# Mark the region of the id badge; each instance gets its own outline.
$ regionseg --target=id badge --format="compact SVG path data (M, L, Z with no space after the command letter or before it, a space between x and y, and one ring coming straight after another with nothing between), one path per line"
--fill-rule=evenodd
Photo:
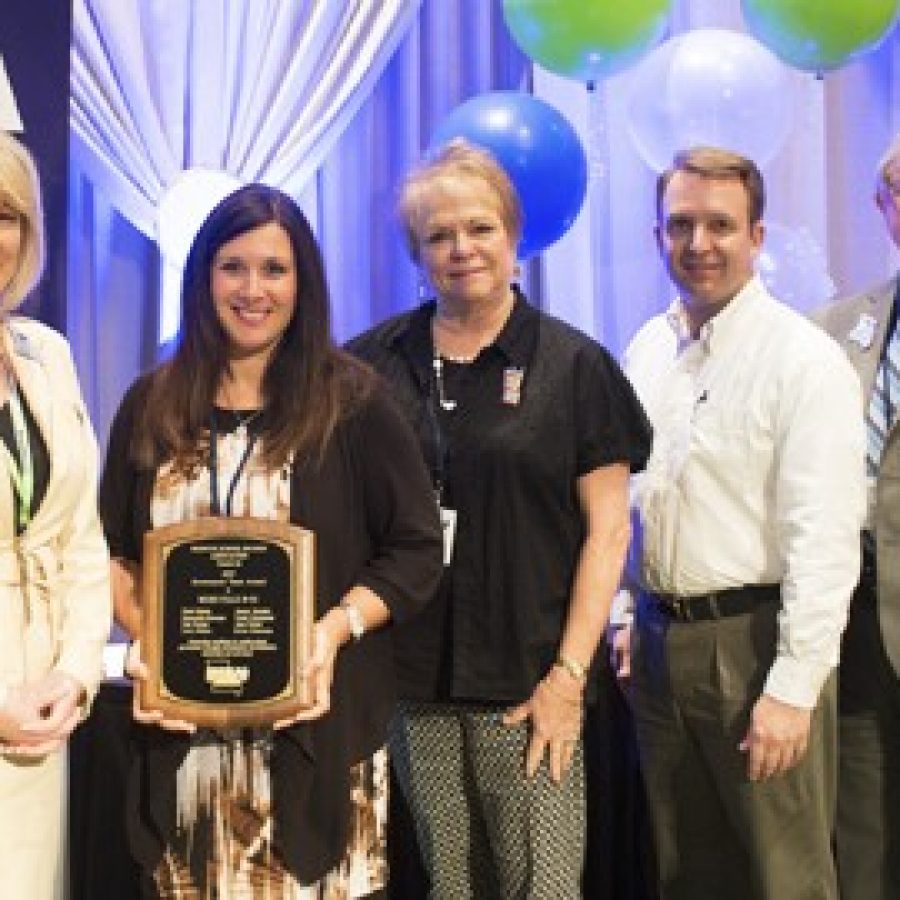
M452 560L457 518L457 511L453 509L445 508L442 505L439 509L443 540L443 561L445 566L449 566Z

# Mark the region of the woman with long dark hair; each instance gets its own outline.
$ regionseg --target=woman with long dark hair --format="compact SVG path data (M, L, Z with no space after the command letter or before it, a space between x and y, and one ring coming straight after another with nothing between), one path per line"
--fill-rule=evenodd
M327 289L320 254L306 219L291 197L263 185L246 185L213 209L194 240L183 277L181 333L172 359L136 382L124 399L113 426L101 491L101 510L113 558L114 601L117 618L135 638L141 635L141 609L134 589L141 565L141 538L147 529L211 514L277 519L301 525L315 533L314 705L292 721L239 733L190 730L136 707L140 735L129 807L131 846L144 871L147 895L166 898L194 896L311 898L376 896L385 886L384 837L386 768L385 735L394 695L387 621L407 617L426 601L440 573L440 532L427 474L410 431L380 391L370 371L335 347L330 334ZM129 663L142 676L138 646Z

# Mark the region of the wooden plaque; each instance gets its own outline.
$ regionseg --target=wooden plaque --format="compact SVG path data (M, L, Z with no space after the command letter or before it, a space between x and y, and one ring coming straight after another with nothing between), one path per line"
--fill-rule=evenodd
M207 517L154 529L145 534L141 584L143 617L142 655L150 673L140 687L143 708L162 711L165 716L216 729L268 725L312 705L312 685L298 674L313 652L314 592L314 533L297 526L273 520L232 517Z

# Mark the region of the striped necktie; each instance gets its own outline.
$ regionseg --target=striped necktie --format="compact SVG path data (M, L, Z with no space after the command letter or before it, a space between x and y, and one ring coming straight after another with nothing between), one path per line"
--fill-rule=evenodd
M893 327L879 365L870 398L867 416L867 471L870 476L877 477L884 445L886 437L896 420L897 406L900 395L900 331L896 324L896 314L892 318ZM895 297L895 310L898 301Z

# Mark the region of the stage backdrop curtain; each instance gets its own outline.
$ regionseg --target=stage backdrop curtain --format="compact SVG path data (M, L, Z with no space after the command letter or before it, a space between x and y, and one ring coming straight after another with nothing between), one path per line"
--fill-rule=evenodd
M599 84L595 92L534 67L512 41L504 24L501 0L418 0L372 35L359 27L363 6L373 15L394 7L386 2L231 0L75 0L72 176L69 181L69 333L94 422L102 443L122 394L135 375L158 359L159 293L163 273L155 230L155 206L184 169L207 168L245 178L265 178L269 165L310 216L326 260L336 336L342 340L419 300L419 284L394 218L398 185L446 113L473 95L493 90L528 90L562 110L578 128L591 162L586 206L568 235L524 268L524 283L531 301L592 333L619 355L641 322L665 307L671 292L652 237L654 173L641 159L628 134L629 71ZM872 202L873 170L891 135L900 131L900 47L896 34L876 52L822 79L797 72L793 79L796 113L788 143L765 170L772 219L808 229L825 251L838 290L855 290L890 273L900 264ZM603 682L601 710L588 718L590 828L586 897L649 898L639 861L641 826L633 750L621 698L607 677ZM343 25L372 58L366 73L353 69L356 85L317 77L305 94L283 86L290 72L315 70L307 57L290 66L295 53L317 47L302 40L303 26L318 15L328 62L338 62ZM673 0L672 34L708 27L744 30L739 0ZM409 832L394 867L398 897L421 896ZM116 74L107 88L95 80ZM265 44L265 59L250 59ZM261 134L269 150L253 142ZM333 105L342 90L343 108Z
M652 230L654 174L635 149L628 131L629 70L600 83L592 96L580 85L535 68L513 43L504 24L501 0L423 0L378 78L359 80L356 114L336 122L329 151L323 153L327 138L309 148L310 160L300 161L300 145L273 143L270 153L285 174L289 152L298 169L284 180L310 216L324 252L331 288L335 332L342 339L417 301L418 283L394 220L399 178L426 148L433 129L450 110L473 95L491 90L529 90L562 110L578 128L590 159L589 193L583 212L569 233L525 269L525 285L533 302L596 335L618 355L643 321L664 307L672 293L659 261ZM82 136L78 96L87 90L77 82L95 70L73 63L73 176L70 180L70 277L68 327L101 441L123 390L138 371L153 362L157 354L159 261L152 235L152 202L181 168L257 161L241 177L261 176L262 156L246 152L249 121L274 115L258 84L262 69L246 69L245 54L268 22L270 58L286 61L300 41L296 24L326 5L334 22L348 22L350 3L188 2L181 0L76 0L76 39L94 68L115 68L121 80L103 101L112 119L90 121L94 151ZM891 273L900 263L872 202L873 168L892 135L900 131L900 40L895 32L878 50L821 79L798 71L792 76L795 116L784 149L765 167L770 220L807 229L824 251L838 291L856 290ZM673 0L672 34L708 27L745 30L738 0ZM127 161L144 145L154 148L149 167L156 193L141 194L136 181L120 176L117 186L95 161L119 143L116 134L124 136ZM158 26L171 34L188 26L207 37L201 63L162 40L152 54L144 37ZM116 22L130 22L125 46L113 51ZM211 108L202 107L198 84L215 85ZM402 23L398 17L384 41L397 40ZM281 137L301 140L300 131L286 127ZM239 51L225 40L243 31ZM146 99L163 95L174 98L155 106ZM243 76L225 73L243 65Z

